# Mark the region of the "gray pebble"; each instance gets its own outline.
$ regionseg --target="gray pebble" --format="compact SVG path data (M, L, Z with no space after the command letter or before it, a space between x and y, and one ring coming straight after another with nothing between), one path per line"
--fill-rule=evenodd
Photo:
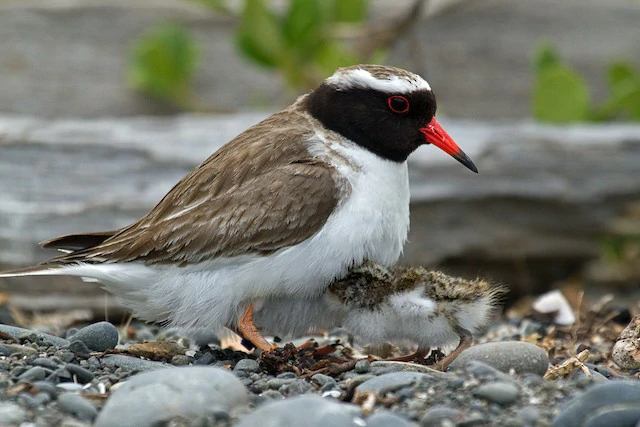
M326 384L330 384L334 385L336 384L336 380L332 377L324 374L319 373L312 376L311 380L316 383L321 387L325 386Z
M7 349L8 349L11 355L21 355L29 357L37 357L38 351L30 347L22 345L6 343L2 345Z
M269 386L266 379L260 379L256 381L251 385L251 390L254 392L259 393L267 391L269 388Z
M272 378L266 381L269 388L273 390L277 390L281 387L289 384L296 380L289 378Z
M371 363L367 360L359 360L355 365L354 369L356 373L360 374L364 374L369 372L371 367Z
M395 372L382 375L369 379L356 387L356 391L360 393L371 392L378 394L382 394L395 391L404 387L408 387L425 379L431 379L432 377L428 374L413 372L404 372Z
M65 347L69 345L69 341L65 339L51 335L26 329L8 325L0 324L0 332L3 332L17 339L34 336L41 342L47 343L53 345L57 347ZM4 344L5 348L8 345Z
M277 375L276 378L281 379L296 379L297 377L297 375L295 373L291 372L284 372Z
M284 387L284 392L287 396L300 395L304 394L314 387L307 381L303 379L296 379Z
M90 369L95 371L96 370L100 369L100 362L95 356L91 356L91 357L87 359L87 364L89 368Z
M213 354L209 352L202 354L198 359L197 358L194 362L195 365L200 365L204 366L212 364L215 360L215 358Z
M14 403L6 402L0 402L0 425L19 425L27 419L27 413L20 406Z
M32 382L35 381L44 380L51 371L39 366L36 366L29 369L20 375L19 375L18 379L22 381Z
M586 380L590 382L599 383L604 383L610 380L600 373L592 369L588 369L590 375L588 376L582 369L578 369L572 373L569 378L570 380L577 381Z
M101 322L95 323L80 329L73 335L73 341L82 341L90 350L97 351L103 351L115 348L118 343L119 337L118 332L115 326L108 322Z
M420 427L439 427L447 422L453 425L460 421L464 418L464 414L460 410L445 406L432 406L423 416L420 421Z
M0 355L4 356L8 356L12 353L11 352L6 346L2 345L0 345Z
M248 404L248 394L244 387L236 377L222 369L211 367L192 366L190 367L174 367L135 375L115 391L107 401L96 422L95 427L127 426L136 427L149 427L166 424L169 420L179 417L192 418L206 416L214 410L227 412Z
M628 426L633 426L640 422L640 401L636 402L630 402L620 405L614 405L607 407L591 416L585 420L584 427L619 426L617 427Z
M517 416L524 424L529 425L535 425L540 418L540 411L534 406L526 406L517 411Z
M491 366L503 372L509 372L512 368L517 374L532 373L543 376L547 369L549 364L548 356L543 349L531 343L516 341L504 341L500 342L492 342L473 346L463 351L451 365L450 369L456 369L460 367L464 367L469 361L476 360Z
M113 367L118 367L128 371L136 371L143 372L171 367L172 366L161 362L151 361L123 355L115 355L109 355L105 356L101 359L102 365Z
M66 364L65 369L81 383L85 384L89 382L94 379L95 375L90 371L77 365L73 364Z
M311 427L359 427L367 425L360 413L360 409L356 406L337 402L329 399L324 399L315 395L305 395L279 401L271 402L264 404L248 415L240 419L236 427L253 427L257 426L264 427L300 426Z
M192 361L192 358L188 356L184 355L174 355L171 360L171 364L175 366L185 366L189 365Z
M448 376L444 373L433 369L427 366L408 362L390 361L384 360L382 361L374 361L371 365L371 369L377 374L402 371L413 372L420 372L436 376L443 377ZM388 372L381 372L384 368Z
M87 400L73 393L63 393L57 398L58 405L61 410L71 415L80 420L87 421L93 421L98 413L97 409Z
M31 363L35 366L39 366L47 368L54 370L58 367L58 363L57 363L51 358L35 358Z
M398 427L417 427L417 424L411 422L405 418L402 417L387 411L379 411L367 418L366 423L366 427L391 427L389 426Z
M88 355L91 351L86 344L82 341L78 340L75 340L71 342L72 343L68 346L68 350L73 353L76 354L84 355Z
M80 384L72 382L64 382L56 385L55 387L60 390L68 392L80 392L85 387L81 384Z
M33 387L41 392L47 393L51 398L55 398L57 394L55 385L47 381L37 381L33 383L32 384Z
M518 386L512 382L495 381L491 383L483 384L476 388L473 393L476 396L501 405L507 405L513 403L518 399L520 391Z
M34 401L36 401L39 406L44 406L52 400L52 398L48 393L44 392L39 392L33 396Z
M614 407L617 405L640 402L640 381L609 381L605 383L592 386L585 392L575 397L565 405L560 413L553 421L553 425L557 427L575 427L584 426L586 420L600 413L606 412L608 407Z
M246 372L254 373L259 371L260 369L259 364L256 360L250 359L242 359L236 363L234 370L242 370Z
M20 406L26 407L30 409L35 409L41 406L39 402L34 399L34 397L27 393L20 393L17 398L17 401L22 405Z

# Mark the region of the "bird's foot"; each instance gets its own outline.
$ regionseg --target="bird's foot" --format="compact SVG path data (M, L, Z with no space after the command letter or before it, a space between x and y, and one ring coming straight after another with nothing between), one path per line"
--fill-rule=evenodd
M245 340L251 343L256 348L264 352L268 352L278 347L277 346L270 344L259 332L253 321L254 305L250 303L245 312L240 319L237 329L238 334Z

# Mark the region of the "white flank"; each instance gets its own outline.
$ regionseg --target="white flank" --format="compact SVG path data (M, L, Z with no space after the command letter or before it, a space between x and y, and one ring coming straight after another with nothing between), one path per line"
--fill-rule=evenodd
M394 76L388 79L378 79L372 75L369 71L357 68L355 69L339 70L325 81L339 90L345 90L353 88L366 89L371 89L391 94L406 93L410 93L417 90L431 90L430 86L424 79L417 75L413 75L411 79Z

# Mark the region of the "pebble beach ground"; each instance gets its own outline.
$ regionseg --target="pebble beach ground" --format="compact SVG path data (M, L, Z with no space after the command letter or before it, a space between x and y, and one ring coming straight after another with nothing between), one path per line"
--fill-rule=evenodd
M495 323L444 373L416 364L365 359L339 366L336 361L367 353L365 348L353 343L339 330L316 340L321 345L339 342L333 355L313 357L310 351L293 352L295 358L262 357L212 344L200 345L140 322L118 328L104 321L80 327L44 331L0 325L0 426L234 426L423 426L465 426L488 425L513 426L637 426L640 421L640 364L622 369L611 358L612 347L627 324L631 342L627 357L640 359L632 347L638 340L640 321L625 310L613 311L600 307L585 312L576 326L563 329L550 322L525 316Z

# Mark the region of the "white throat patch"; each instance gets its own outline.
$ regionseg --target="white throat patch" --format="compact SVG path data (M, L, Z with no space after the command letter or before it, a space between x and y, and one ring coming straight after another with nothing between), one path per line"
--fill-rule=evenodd
M417 75L402 70L402 75L393 74L387 75L382 78L378 78L366 69L354 67L339 69L330 77L326 79L326 83L334 87L339 91L353 88L366 89L371 89L391 94L408 93L418 90L431 90L430 86L424 79Z

